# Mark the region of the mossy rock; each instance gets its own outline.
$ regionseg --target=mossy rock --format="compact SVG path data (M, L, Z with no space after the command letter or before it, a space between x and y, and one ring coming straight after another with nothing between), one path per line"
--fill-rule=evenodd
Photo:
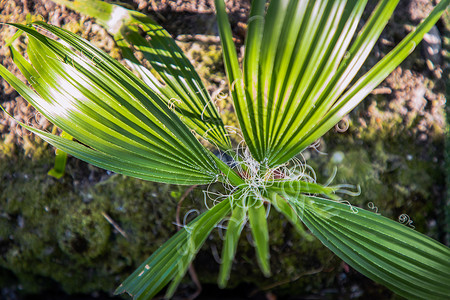
M69 293L89 293L95 291L112 292L117 285L176 231L175 218L177 201L186 188L148 182L102 171L70 158L66 175L59 181L47 175L47 170L51 167L52 155L34 161L17 153L17 159L2 160L0 188L3 192L0 197L2 216L0 220L0 267L11 271L22 285L22 292L35 293L59 287ZM329 262L333 255L316 240L310 241L294 232L293 228L277 213L273 212L269 219L271 239L271 262L274 276L265 279L257 267L253 248L246 239L246 232L242 236L237 258L229 286L234 287L243 282L252 283L259 287L268 286L272 283L285 280L322 267L334 268L337 273L336 265ZM215 283L218 272L219 264L214 261L210 248L215 246L219 254L222 246L218 230L214 230L210 240L206 243L197 260L199 275L203 283ZM192 208L203 207L203 193L199 187L185 200L182 209L182 216ZM316 278L306 277L307 281L296 281L294 290L320 288ZM92 182L80 182L79 167L89 174ZM127 235L123 237L106 219L105 214ZM330 273L319 276L330 277Z

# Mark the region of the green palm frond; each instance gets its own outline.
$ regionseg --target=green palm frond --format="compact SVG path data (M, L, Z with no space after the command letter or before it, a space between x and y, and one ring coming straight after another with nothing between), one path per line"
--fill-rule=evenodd
M368 277L388 287L398 294L410 299L443 299L448 296L450 285L448 278L450 271L450 249L436 241L408 227L374 213L346 204L315 197L301 195L297 197L284 199L278 196L273 196L278 206L284 205L283 214L286 210L286 205L280 202L285 202L306 225L315 236L325 245L347 263Z
M116 294L126 292L131 295L135 299L150 299L156 295L160 290L172 280L174 280L167 293L170 298L183 277L191 261L200 248L211 231L230 211L232 201L223 201L198 217L184 228L178 232L135 270L116 290Z
M169 106L173 107L178 116L191 128L195 130L198 134L223 150L231 149L231 144L213 100L208 93L199 76L190 62L166 30L144 14L124 8L120 6L99 1L81 0L74 1L58 0L57 2L93 17L114 37L122 51L124 57L132 68L138 72L142 78L154 91L158 91L162 100ZM138 61L132 50L140 51L158 74L161 79L157 78Z
M216 6L220 31L223 45L228 78L236 90L232 93L235 107L244 138L255 159L269 167L273 167L286 162L310 145L324 134L359 103L397 66L401 63L436 22L448 4L441 1L425 22L421 24L375 66L346 91L363 64L397 5L398 0L381 0L351 45L350 45L367 1L295 1L283 0L271 2L265 15L265 0L254 1L250 16L242 77L235 52L232 48L231 30L221 0L216 0Z
M166 296L172 296L190 264L213 228L228 218L218 283L222 287L226 286L241 233L246 223L250 226L259 265L265 276L270 274L269 235L266 217L271 206L286 217L299 232L309 239L314 235L346 262L370 278L385 285L400 295L410 298L446 298L450 289L450 249L417 232L381 216L339 202L338 187L320 185L296 167L295 156L323 135L360 102L407 57L448 6L450 0L442 0L424 21L361 78L356 76L395 9L399 0L380 0L362 29L356 32L368 0L284 0L276 1L254 0L251 7L242 68L239 62L224 1L215 0L217 18L223 49L224 62L231 94L245 145L234 152L219 113L194 68L168 33L146 15L98 0L57 1L92 16L113 35L131 71L89 42L70 32L42 22L29 25L13 24L19 31L12 39L23 33L28 36L27 60L9 43L13 60L32 87L28 87L0 64L0 73L21 95L50 121L71 137L67 138L20 124L61 150L97 166L141 179L174 184L205 184L221 180L230 194L177 233L130 275L115 292L128 293L136 299L150 299L170 283ZM229 153L235 159L230 166L203 146L197 138L206 139L214 146ZM150 71L136 57L133 50L139 50L151 65ZM60 42L49 38L33 27L52 33Z
M62 140L42 132L40 136L51 143L56 143L66 152L98 166L131 176L154 181L183 184L209 183L217 179L219 171L212 157L197 140L192 133L167 106L154 91L150 90L143 82L109 56L74 34L44 23L37 23L63 40L77 45L79 51L83 52L83 57L59 43L48 38L29 27L17 24L14 25L28 34L29 40L27 51L31 63L25 60L15 49L11 48L14 61L37 93L17 79L2 66L0 73L19 93L53 123L75 138L78 142Z

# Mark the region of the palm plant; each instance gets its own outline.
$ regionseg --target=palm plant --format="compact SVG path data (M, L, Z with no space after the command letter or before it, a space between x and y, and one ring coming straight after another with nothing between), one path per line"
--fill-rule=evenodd
M20 124L59 149L96 166L141 179L171 184L194 185L222 182L230 193L178 232L143 263L121 284L116 293L127 292L136 299L149 299L170 283L165 296L172 296L191 262L213 228L225 218L229 217L222 255L222 262L218 282L222 288L226 285L240 234L246 223L250 225L259 265L265 276L270 274L268 242L269 238L266 216L270 205L286 217L301 234L306 233L302 223L333 252L358 271L407 298L443 299L450 293L450 249L438 242L405 226L374 213L340 202L336 193L339 188L316 184L295 162L295 157L336 124L410 54L447 7L450 0L442 0L422 23L363 76L355 77L397 5L398 0L380 0L358 35L354 35L368 0L278 1L253 0L241 70L223 0L215 0L217 16L227 76L244 146L233 149L227 129L195 70L167 32L146 15L100 1L76 0L59 2L92 16L113 35L132 71L77 35L40 21L28 25L10 24L19 30L14 38L23 33L28 35L27 60L9 43L13 60L32 87L25 84L0 65L0 74L35 108L73 139L59 136ZM233 164L226 164L198 140L208 141L210 145L232 156ZM156 72L146 69L133 54L134 49L141 51ZM36 28L47 31L60 39L56 41L39 32Z

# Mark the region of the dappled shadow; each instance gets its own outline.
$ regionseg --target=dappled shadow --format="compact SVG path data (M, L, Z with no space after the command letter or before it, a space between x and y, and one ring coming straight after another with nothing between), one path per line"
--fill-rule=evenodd
M214 8L214 1L210 0L202 1L198 0L180 1L166 1L156 4L152 1L126 0L125 3L129 7L149 15L175 37L182 35L194 35L199 34L218 35L215 19ZM249 14L250 0L235 0L231 1L226 1L231 25L234 33L239 42L242 42L245 35L245 27L241 25L245 24ZM139 9L140 7L145 6L145 8ZM149 2L146 6L144 2Z

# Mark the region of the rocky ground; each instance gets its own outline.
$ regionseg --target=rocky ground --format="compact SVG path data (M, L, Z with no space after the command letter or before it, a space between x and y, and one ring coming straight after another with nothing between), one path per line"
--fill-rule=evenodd
M176 205L185 188L148 183L109 173L70 158L65 176L60 181L46 175L52 166L54 151L44 143L18 126L14 120L0 113L0 299L63 299L69 294L83 294L70 299L107 298L122 279L175 231L174 221ZM338 128L325 136L317 151L312 149L303 153L317 173L319 182L325 182L338 167L334 182L360 184L362 196L348 199L356 205L377 210L385 216L396 219L403 214L409 215L416 229L444 242L448 242L445 230L445 171L444 166L445 84L448 79L448 60L450 17L448 11L429 40L441 39L442 47L431 57L428 48L421 46L376 89L340 126L350 128L342 133ZM219 294L225 299L247 298L258 299L306 299L391 298L395 296L342 263L317 242L307 242L295 233L285 221L272 214L270 224L273 277L265 279L256 268L252 248L244 236L238 251L239 258L234 267L229 290L217 291L215 283L218 266L213 256L221 247L219 232L215 233L196 259L197 270L204 287L202 299L216 299ZM193 61L212 95L227 90L224 74L212 0L185 1L125 0L125 5L150 14L172 34ZM29 12L34 20L39 18L82 35L120 60L119 54L111 37L92 20L46 0L0 0L0 22L24 22ZM373 64L403 38L433 8L430 0L403 0L367 62ZM0 104L18 120L51 131L54 127L24 101L4 80L0 80ZM242 48L250 1L227 1L237 45ZM11 27L0 26L0 63L20 76L9 58L9 51L3 44L14 33ZM203 196L199 187L190 195L183 206L183 214L192 208L203 208ZM195 289L188 277L177 295L181 299L193 294ZM111 218L127 233L126 237L106 220L105 215ZM225 115L227 124L237 124L231 113ZM224 101L221 108L231 110L230 102ZM18 39L15 45L23 48L24 39Z

